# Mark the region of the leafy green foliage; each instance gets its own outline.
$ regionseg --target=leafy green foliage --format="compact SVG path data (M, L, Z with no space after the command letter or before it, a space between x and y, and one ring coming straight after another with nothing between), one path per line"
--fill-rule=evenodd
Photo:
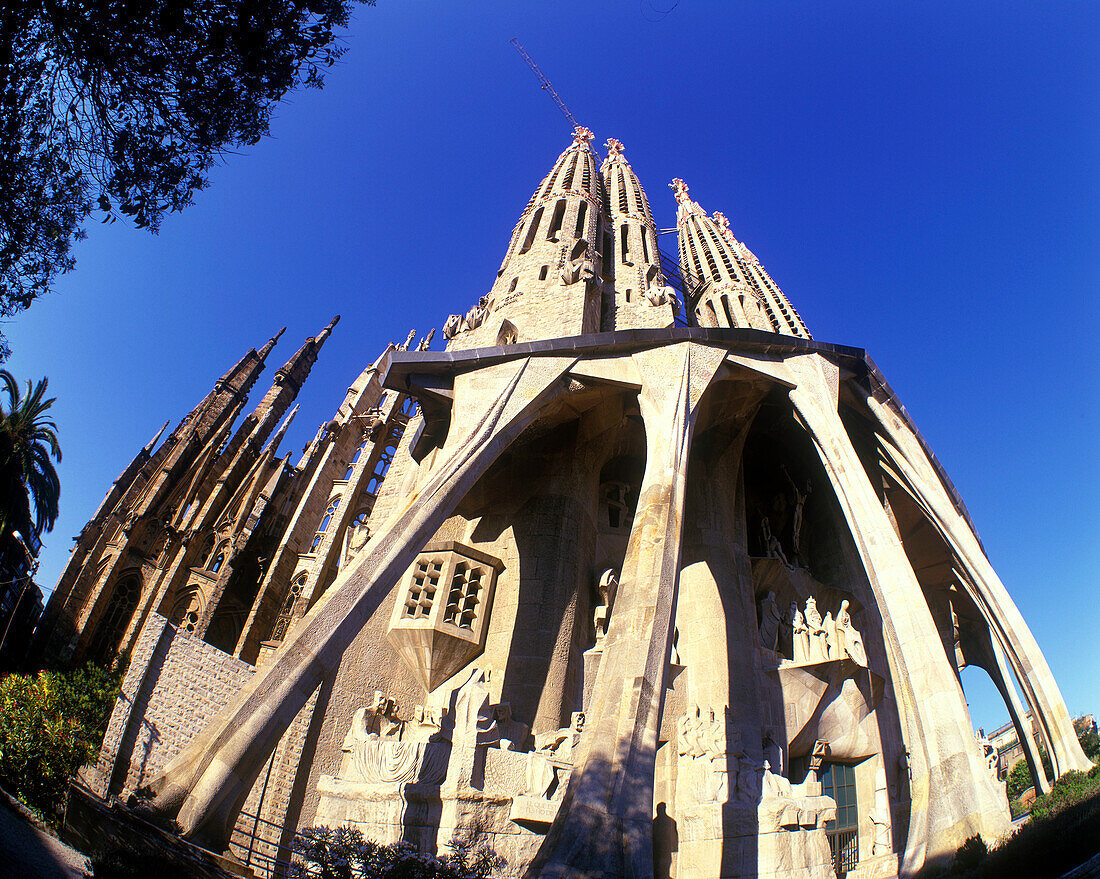
M10 675L0 681L0 785L31 807L48 816L55 815L63 802L69 778L84 764L96 755L119 692L120 674L113 674L98 666L90 664L66 673L42 672L36 677Z
M358 828L346 827L332 829L325 827L306 828L295 839L293 846L297 859L291 869L290 876L300 879L315 877L322 879L450 879L486 879L493 869L501 865L501 859L490 851L473 845L467 840L455 839L450 843L451 853L441 857L420 853L408 842L383 845L364 839Z
M1006 781L1006 794L1010 800L1019 799L1022 793L1033 786L1033 779L1026 759L1020 759L1012 768Z
M968 839L948 865L931 864L920 873L922 879L960 877L968 879L1015 879L1026 876L1030 879L1056 879L1100 852L1100 765L1088 773L1072 772L1064 774L1055 784L1051 793L1036 799L1032 806L1031 818L1012 835L984 854L985 845L977 836Z
M320 87L324 72L343 54L336 33L349 22L352 0L10 0L0 6L0 317L10 316L48 290L56 275L72 269L71 241L83 237L82 223L95 211L112 223L119 215L155 232L164 212L182 210L206 184L206 171L222 156L267 134L272 110L288 91L300 85Z

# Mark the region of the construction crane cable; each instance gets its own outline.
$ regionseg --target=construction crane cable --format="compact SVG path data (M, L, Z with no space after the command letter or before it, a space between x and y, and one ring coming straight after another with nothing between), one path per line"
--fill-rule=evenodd
M583 127L573 115L547 78L519 41L517 37L510 40L510 42L524 60L536 77L542 88L546 90L562 113L570 124L574 134L577 129Z

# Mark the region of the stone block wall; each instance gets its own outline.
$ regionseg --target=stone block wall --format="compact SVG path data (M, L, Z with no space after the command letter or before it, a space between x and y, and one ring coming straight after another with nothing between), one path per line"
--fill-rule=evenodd
M168 622L166 618L155 612L138 638L131 655L130 664L100 752L93 789L102 796L133 790L146 783L202 729L254 674L254 668Z

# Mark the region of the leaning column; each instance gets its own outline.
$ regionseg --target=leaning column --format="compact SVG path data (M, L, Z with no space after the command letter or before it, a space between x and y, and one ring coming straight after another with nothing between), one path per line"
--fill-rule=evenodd
M569 783L558 814L526 876L531 877L578 877L612 879L653 876L652 842L654 762L667 672L680 566L681 537L688 457L698 400L723 361L724 352L687 343L633 355L643 382L638 401L646 430L647 460L634 521L602 659Z

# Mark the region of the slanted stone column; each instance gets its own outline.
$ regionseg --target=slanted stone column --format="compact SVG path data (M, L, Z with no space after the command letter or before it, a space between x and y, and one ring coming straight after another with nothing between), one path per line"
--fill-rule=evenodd
M1038 793L1045 794L1051 792L1052 784L1046 776L1039 754L1031 723L1021 703L1015 687L1002 650L995 638L991 638L991 650L995 660L997 671L996 675L989 671L1004 700L1017 734L1018 740L1022 747L1034 779Z
M1018 679L1043 737L1048 743L1056 776L1072 770L1087 771L1092 765L1081 748L1059 688L1035 639L1015 604L989 562L973 531L951 501L940 479L916 437L897 415L873 397L867 397L867 403L875 414L889 441L884 444L886 453L926 506L936 527L955 553L974 586L974 598L989 624L993 638L1004 651Z
M853 447L837 411L838 368L817 354L792 357L786 362L799 382L789 394L797 413L809 433L834 490L863 563L881 613L894 686L910 757L912 803L909 834L902 869L905 874L915 873L928 858L948 855L975 832L993 840L1008 827L1008 807L978 757L962 692L940 644L935 624L915 574Z
M155 795L153 807L166 815L176 815L184 836L217 850L224 849L239 809L284 732L325 676L335 671L344 650L438 528L480 476L566 386L558 380L574 361L569 358L544 357L505 362L455 379L455 421L430 477L381 530L355 566L342 574L323 598L303 617L271 661L149 786Z
M634 354L633 358L644 381L638 399L646 430L647 460L636 513L601 662L569 784L558 815L526 875L530 877L644 877L652 875L653 789L656 747L667 674L679 574L683 510L689 451L698 401L722 362L725 352L688 343Z

